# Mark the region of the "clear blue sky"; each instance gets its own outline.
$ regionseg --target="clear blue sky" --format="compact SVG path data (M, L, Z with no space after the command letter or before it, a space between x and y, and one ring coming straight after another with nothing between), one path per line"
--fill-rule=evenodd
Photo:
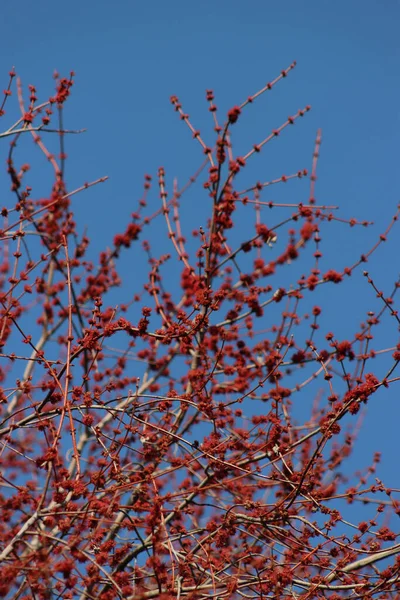
M89 129L85 135L67 139L67 182L70 189L107 174L109 182L78 197L75 206L80 223L89 225L89 233L102 245L122 229L141 192L143 174L165 165L170 182L175 175L182 182L195 171L202 157L169 103L169 96L177 94L198 128L209 131L209 115L204 97L205 88L215 89L217 105L225 112L297 60L297 69L245 117L242 132L243 149L260 139L299 108L311 103L313 111L265 152L258 163L258 179L266 180L310 166L317 127L322 127L323 139L318 175L317 199L322 203L341 205L340 217L375 220L376 228L356 231L338 224L327 246L327 268L353 263L372 243L388 223L399 200L399 163L400 115L399 43L400 3L395 0L328 0L286 1L252 0L247 2L205 0L191 1L77 0L58 2L22 0L2 6L0 74L5 88L8 72L14 64L25 85L33 82L44 99L51 94L53 69L67 75L72 68L76 73L76 83L66 111L66 127ZM398 481L389 473L399 449L397 427L400 415L397 389L373 399L354 459L368 465L373 449L385 452L381 474L393 485ZM332 314L332 328L341 338L350 337L367 310L379 308L362 275L354 275L347 288L330 289L333 300L327 305ZM381 288L388 294L398 271L399 229L367 266ZM396 322L387 320L380 343L390 345L397 342ZM295 186L270 196L296 202ZM38 188L43 179L36 174Z

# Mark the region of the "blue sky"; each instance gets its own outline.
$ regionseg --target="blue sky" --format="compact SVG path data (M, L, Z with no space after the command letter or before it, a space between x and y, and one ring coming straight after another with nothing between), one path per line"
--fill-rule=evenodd
M205 98L205 88L213 88L221 115L264 85L295 59L298 67L244 116L238 140L238 155L259 140L306 104L312 104L312 111L257 158L258 179L267 180L310 166L316 132L321 126L323 135L316 196L320 203L341 205L340 217L374 220L375 228L354 230L338 223L326 238L327 268L351 264L371 246L389 222L399 200L398 166L399 162L399 60L398 25L400 21L400 2L392 0L254 1L137 1L70 0L64 3L23 1L6 4L1 11L3 22L0 59L0 76L6 88L8 71L14 64L25 85L36 84L40 98L47 98L53 90L52 74L55 68L62 74L76 71L76 83L66 111L65 122L68 128L88 128L84 135L67 139L67 182L70 189L107 174L110 181L74 199L76 212L82 227L86 224L98 250L123 228L141 193L144 173L156 174L157 167L164 165L170 184L175 175L182 184L199 166L203 156L168 102L172 94L178 95L197 128L209 134L212 128ZM393 455L399 452L397 425L400 414L396 388L373 398L353 463L369 464L373 449L385 452L381 474L392 486L397 482L393 469ZM380 308L360 272L345 287L329 288L329 297L319 301L326 304L332 329L342 338L350 337L367 311ZM398 273L399 233L397 229L387 244L371 260L367 268L387 295ZM394 320L386 319L378 345L394 345L398 337ZM271 199L298 202L295 185L271 192ZM41 172L32 175L36 192L46 193L45 180ZM6 145L0 151L1 161L5 157ZM4 189L4 173L0 173L0 183Z

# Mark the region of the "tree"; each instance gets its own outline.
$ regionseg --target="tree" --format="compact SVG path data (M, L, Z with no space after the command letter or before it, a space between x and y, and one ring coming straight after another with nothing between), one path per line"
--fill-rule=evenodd
M308 105L254 145L244 156L236 156L232 142L243 112L289 75L295 64L220 119L211 89L206 92L216 137L209 147L174 95L170 102L204 154L204 162L182 189L175 182L171 191L163 168L158 169L158 194L151 195L152 177L146 174L143 195L127 226L97 258L91 253L90 238L75 221L71 197L106 180L106 176L68 192L64 175L66 136L79 132L63 128L63 113L74 79L56 77L56 93L47 102L39 103L33 85L26 104L20 82L16 83L21 118L0 135L11 140L7 166L11 187L8 206L2 209L1 312L1 454L0 595L5 598L196 599L215 598L398 598L400 549L392 524L400 510L395 492L373 477L379 458L378 451L364 475L351 477L344 474L357 438L360 417L377 392L392 384L400 357L400 345L384 352L384 361L371 365L377 351L372 342L385 312L397 329L399 322L393 299L379 291L366 271L369 290L380 299L380 314L369 313L348 339L337 339L331 317L324 323L324 293L334 284L346 290L346 281L386 239L399 214L357 262L343 270L321 270L321 226L337 226L336 207L317 204L314 191L321 136L318 131L310 176L305 169L267 182L246 181L246 168L256 153L309 111ZM29 184L29 165L22 163L16 148L30 137L54 169L48 197L39 199ZM309 200L286 205L286 217L278 217L275 203L264 199L268 185L310 178ZM151 236L156 219L165 221L171 254L160 254L157 236ZM119 259L129 251L135 270L126 289ZM15 77L12 71L0 115L4 116ZM193 207L183 223L180 215L183 198ZM57 158L48 148L55 135L60 144ZM108 300L115 287L119 303ZM198 210L208 217L198 225ZM369 225L352 218L350 226Z

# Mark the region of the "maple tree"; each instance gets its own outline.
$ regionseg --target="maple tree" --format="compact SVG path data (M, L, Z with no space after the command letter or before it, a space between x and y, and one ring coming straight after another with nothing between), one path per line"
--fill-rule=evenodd
M381 313L360 315L360 324L347 340L337 339L331 318L324 334L324 306L312 302L320 289L339 284L346 290L346 281L384 243L399 215L396 211L386 230L356 262L343 270L322 269L321 223L337 226L336 207L316 203L316 173L321 137L318 131L310 174L305 169L270 181L244 184L247 164L269 143L308 112L307 105L238 157L232 143L244 110L289 75L295 64L220 119L211 89L205 93L216 137L207 144L175 96L170 101L203 153L204 161L184 187L170 186L162 167L155 182L146 174L143 194L126 227L98 256L93 256L89 237L74 220L72 196L106 180L106 176L68 192L64 175L66 135L78 132L64 129L62 114L73 84L73 73L65 79L56 75L56 93L48 100L39 104L35 87L29 86L29 101L25 102L21 81L15 85L21 117L0 135L9 144L7 205L2 209L0 421L2 471L0 497L0 596L6 598L147 599L266 598L399 598L400 543L392 525L400 512L396 492L374 477L379 459L379 448L363 476L345 477L342 472L356 442L360 416L376 392L393 384L400 355L400 345L385 351L382 371L376 368L373 340L384 312L399 326L394 303L397 281L390 297L379 291L366 271L366 288L381 299ZM28 136L54 169L48 196L40 199L29 184L29 165L21 163L20 155ZM279 205L265 199L268 186L306 178L310 180L309 196L302 202ZM156 220L164 222L170 253L159 252L159 240L151 234ZM126 251L136 271L127 290L119 260ZM16 76L12 71L0 113L4 119ZM200 196L207 219L199 227L195 209ZM189 217L181 218L182 201L193 206ZM48 149L55 135L60 144L57 156ZM118 305L108 299L113 287L118 295ZM370 516L359 520L353 506ZM287 210L284 219L275 210L278 206ZM350 226L369 225L352 219Z

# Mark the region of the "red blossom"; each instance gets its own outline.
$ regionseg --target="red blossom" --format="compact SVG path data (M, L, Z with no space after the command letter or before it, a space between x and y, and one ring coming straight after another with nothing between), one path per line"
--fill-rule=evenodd
M334 270L329 270L323 275L323 279L326 281L330 281L334 283L339 283L342 281L343 277L341 273L337 272Z
M241 113L241 109L237 106L234 106L233 108L228 111L228 121L232 124L237 122L238 118Z
M32 123L34 116L31 112L27 112L23 115L23 119L24 123Z

